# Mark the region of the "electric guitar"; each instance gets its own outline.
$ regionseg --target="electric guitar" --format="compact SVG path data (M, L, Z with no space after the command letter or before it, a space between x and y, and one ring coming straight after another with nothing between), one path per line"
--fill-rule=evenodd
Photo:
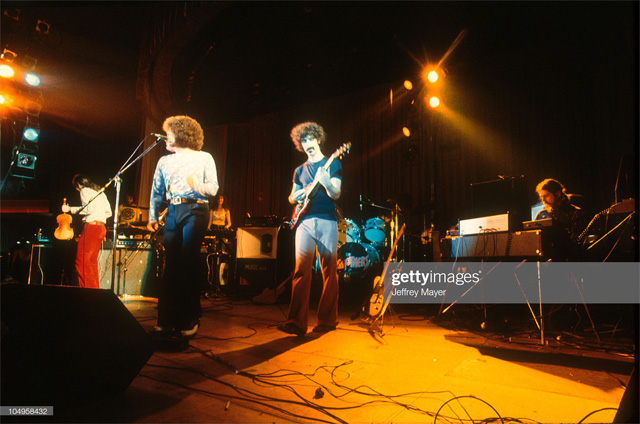
M364 307L364 312L368 317L376 319L383 315L385 311L390 299L384 300L384 270L382 275L375 277L371 296L368 303ZM393 244L386 262L390 262L392 258L398 243L403 234L405 228L405 224L403 224Z
M319 183L316 171L316 175L311 183L305 187L305 194L302 200L296 205L290 221L290 225L291 229L296 229L299 224L300 220L308 210ZM332 154L323 167L324 169L328 170L331 164L335 158L341 158L350 151L351 142L345 143Z

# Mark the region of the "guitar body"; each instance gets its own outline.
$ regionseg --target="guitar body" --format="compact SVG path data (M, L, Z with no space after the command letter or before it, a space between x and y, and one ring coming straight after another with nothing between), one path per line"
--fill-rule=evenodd
M376 319L382 316L386 310L389 300L384 298L384 270L383 274L375 277L373 284L371 295L368 302L363 306L363 311L368 317ZM392 246L386 263L390 262L396 249L397 244L402 236L406 225L403 224Z
M318 180L314 178L313 182L306 187L305 188L306 192L302 201L298 203L294 209L290 223L290 228L295 230L299 224L302 217L307 213L313 197L317 189L319 184ZM323 168L328 170L334 159L341 157L350 152L351 143L349 142L344 144L332 154L328 161L323 166Z

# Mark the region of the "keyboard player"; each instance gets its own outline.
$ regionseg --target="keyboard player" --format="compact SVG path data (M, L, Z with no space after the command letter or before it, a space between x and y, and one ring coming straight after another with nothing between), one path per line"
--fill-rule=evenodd
M208 230L222 229L227 230L231 227L231 223L230 212L226 206L224 202L224 196L220 194L216 198L216 207L211 209Z
M536 191L545 208L537 213L535 220L552 219L552 227L550 235L551 247L550 257L554 260L567 261L575 261L580 260L580 252L577 239L584 228L584 218L582 210L571 203L571 197L567 193L565 188L559 181L549 178L540 182L536 187Z

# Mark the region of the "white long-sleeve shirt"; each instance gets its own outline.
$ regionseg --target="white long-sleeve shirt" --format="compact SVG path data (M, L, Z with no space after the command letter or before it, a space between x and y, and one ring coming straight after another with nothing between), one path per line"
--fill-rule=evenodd
M219 187L215 162L210 153L190 150L186 150L164 156L159 160L155 171L150 201L149 222L157 221L159 208L163 199L169 200L173 198L184 198L205 201L211 196L215 196ZM189 183L189 177L193 180L194 188Z
M108 218L112 216L112 212L110 204L105 194L100 192L100 195L85 208L79 207L71 207L70 212L74 214L79 213L86 216L82 217L84 222L91 222L98 221L105 223ZM82 206L86 205L98 192L88 187L84 187L80 189L80 195Z

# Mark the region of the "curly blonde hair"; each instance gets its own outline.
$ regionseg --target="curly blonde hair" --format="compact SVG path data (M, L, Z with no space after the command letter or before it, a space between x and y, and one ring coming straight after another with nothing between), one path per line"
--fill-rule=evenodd
M189 148L193 150L200 151L203 146L204 134L201 126L196 120L188 116L179 115L170 117L165 120L162 127L165 132L171 131L175 136L175 143L176 147Z
M326 141L326 135L322 126L314 122L305 122L297 125L292 129L290 135L293 142L295 146L298 151L304 152L302 145L302 140L306 137L310 136L317 139L320 146Z

